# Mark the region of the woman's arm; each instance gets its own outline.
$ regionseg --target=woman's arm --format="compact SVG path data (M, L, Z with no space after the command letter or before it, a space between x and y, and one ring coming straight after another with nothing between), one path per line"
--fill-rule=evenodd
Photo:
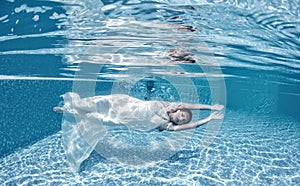
M213 105L197 104L182 103L182 107L187 109L194 110L215 110L219 111L223 109L224 107L223 105L219 105L217 104Z
M225 107L222 105L217 104L213 105L197 104L193 104L178 102L162 102L162 103L164 106L166 108L171 112L175 111L179 109L183 109L184 108L192 110L214 110L219 111L223 109Z
M175 125L172 123L171 122L167 124L164 127L165 130L174 131L184 130L196 128L214 119L221 119L223 118L223 114L218 112L213 112L211 115L206 118L196 122L180 125Z
M174 131L178 131L182 130L193 129L199 127L201 125L206 123L211 120L210 116L206 118L196 122L186 124L180 125L174 125L170 126L165 130Z

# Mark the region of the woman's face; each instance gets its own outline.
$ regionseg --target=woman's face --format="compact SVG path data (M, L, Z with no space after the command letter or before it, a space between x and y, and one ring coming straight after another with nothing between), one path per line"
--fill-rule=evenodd
M178 124L178 125L187 123L190 119L188 118L190 117L188 112L179 110L175 111L177 112L170 113L170 116L169 114L170 119L173 123Z

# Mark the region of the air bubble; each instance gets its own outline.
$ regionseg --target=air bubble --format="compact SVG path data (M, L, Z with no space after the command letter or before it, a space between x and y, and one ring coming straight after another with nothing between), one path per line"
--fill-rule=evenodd
M33 19L32 17L33 21L38 21L39 19L39 15L34 15Z

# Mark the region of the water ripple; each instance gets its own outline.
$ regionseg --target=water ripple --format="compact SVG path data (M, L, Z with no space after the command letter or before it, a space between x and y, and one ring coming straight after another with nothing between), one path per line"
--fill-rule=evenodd
M44 77L48 75L41 73L36 73L46 79L59 78L73 78L79 63L85 62L100 64L109 64L112 69L124 68L120 70L99 72L99 79L107 77L108 79L122 77L126 77L126 70L146 68L154 75L172 75L194 77L216 77L243 79L252 75L238 73L244 69L259 73L266 73L275 78L267 81L278 84L297 84L300 80L299 73L300 69L299 12L299 0L283 1L261 2L255 0L249 1L170 1L166 0L152 1L119 1L113 2L66 0L62 1L45 1L41 4L4 3L14 12L3 11L0 17L0 23L3 28L0 32L1 75L9 77L22 77L26 74L35 78L36 74L5 68L18 66L21 61L30 60L32 56L39 56L38 61L43 61L46 55L58 56L61 61L54 62L60 64L56 77ZM217 76L212 69L212 74L203 73L197 68L197 64L213 69L218 64L210 60L213 55L221 66L224 74ZM210 51L204 50L200 42L206 44ZM44 63L49 69L53 68L53 63ZM185 65L180 72L173 67ZM30 66L37 66L31 62L26 62Z
M299 22L300 4L298 0L286 1L261 2L256 0L246 1L231 1L227 0L219 1L174 1L170 0L144 1L117 1L113 3L94 1L64 0L59 1L44 1L40 4L26 4L5 2L5 6L12 7L13 12L4 11L0 16L0 23L3 28L0 34L0 56L27 54L52 54L61 56L65 65L64 72L70 64L86 61L92 62L111 59L113 64L116 59L124 58L124 66L144 58L154 62L163 61L157 64L174 64L199 62L199 54L204 58L210 54L197 50L199 41L207 43L210 49L220 64L225 67L235 67L259 70L263 69L280 74L294 74L286 77L287 81L291 80L298 81L297 74L300 70L299 61L300 57ZM87 47L97 46L103 55L87 56ZM174 49L181 52L183 56L170 54ZM238 76L232 72L225 72L229 76ZM30 46L25 43L37 41ZM185 57L188 52L190 56Z

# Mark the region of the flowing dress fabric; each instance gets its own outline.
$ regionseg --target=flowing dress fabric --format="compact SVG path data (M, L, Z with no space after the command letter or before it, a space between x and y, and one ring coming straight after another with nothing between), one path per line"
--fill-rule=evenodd
M67 93L62 96L64 100L64 104L63 108L64 114L62 125L63 146L72 171L79 171L81 163L87 158L94 149L98 142L106 137L108 127L118 127L118 125L126 125L130 130L149 131L158 127L168 122L169 118L164 106L160 101L144 101L125 95L119 94L103 96L95 96L81 99L79 95L75 93Z

